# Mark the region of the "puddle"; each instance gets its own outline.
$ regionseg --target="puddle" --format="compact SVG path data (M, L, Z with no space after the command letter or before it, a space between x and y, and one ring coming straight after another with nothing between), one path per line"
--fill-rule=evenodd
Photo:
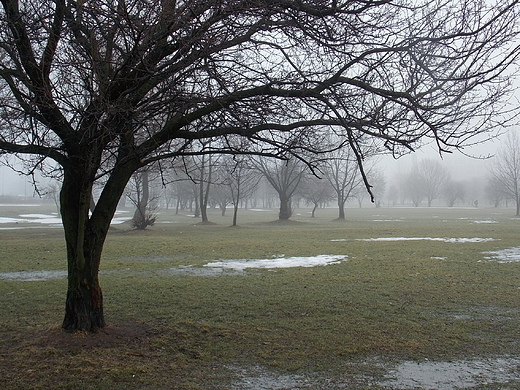
M520 381L520 359L510 358L500 358L496 359L490 359L466 361L440 362L403 362L393 369L384 377L388 378L378 384L389 387L392 389L416 389L447 390L466 389L482 385L502 383L507 383L513 381Z
M420 362L405 361L395 365L387 363L383 363L378 359L371 361L348 363L346 371L342 376L332 378L326 374L312 373L304 375L281 373L267 367L231 365L227 368L235 375L236 379L231 388L235 390L253 390L312 389L365 389L375 385L386 389L401 390L419 389L424 390L454 390L469 389L479 386L508 384L514 386L520 382L520 358L503 357L478 360L462 360L447 362L432 362L428 361ZM376 378L374 372L381 372L383 380Z
M471 238L443 238L421 237L383 237L379 238L357 239L359 241L410 241L426 240L433 241L437 241L453 243L471 243L484 242L495 241L498 239L490 238L481 238L477 237Z
M281 374L273 372L259 366L247 367L230 366L230 370L239 378L231 387L231 389L238 390L276 390L299 389L310 389L315 388L309 378L301 375Z
M318 255L320 256L306 257L282 257L270 259L249 259L225 260L212 262L204 265L204 267L223 268L232 269L241 271L248 268L262 268L266 269L277 268L304 267L311 267L325 265L337 264L346 259L347 255Z
M495 251L487 251L482 253L484 254L491 255L485 257L485 259L498 261L500 263L505 263L520 262L520 247L512 247L504 249Z

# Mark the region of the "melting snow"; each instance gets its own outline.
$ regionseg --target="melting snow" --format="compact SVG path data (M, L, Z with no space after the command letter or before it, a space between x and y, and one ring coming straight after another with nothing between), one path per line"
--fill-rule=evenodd
M520 262L520 247L513 247L509 248L503 249L502 250L482 252L486 254L492 255L484 258L492 260L497 259L499 263L505 263Z
M437 241L455 243L480 242L485 242L494 241L497 239L491 238L481 238L477 237L471 238L443 238L421 237L382 237L380 238L356 239L359 241L415 241L422 240Z
M319 255L312 257L284 257L269 259L249 259L225 260L213 262L203 265L207 267L226 268L238 270L243 270L249 268L278 268L301 267L311 267L323 265L337 264L348 257L344 255Z
M28 271L12 272L0 273L0 280L13 281L41 281L53 279L61 279L67 277L67 271L61 270L45 270L41 271Z

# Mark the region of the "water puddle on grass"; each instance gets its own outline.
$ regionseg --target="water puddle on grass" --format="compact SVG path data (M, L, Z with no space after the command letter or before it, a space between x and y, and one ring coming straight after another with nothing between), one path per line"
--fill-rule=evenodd
M311 267L323 265L339 264L339 263L348 257L345 255L317 255L319 256L305 257L282 257L270 259L249 259L225 260L212 262L204 265L204 267L220 268L225 269L232 269L240 271L250 268L261 268L265 269L299 267Z
M491 255L484 258L490 260L495 260L501 263L505 263L520 262L520 247L510 247L512 248L501 249L503 250L491 251L483 252L483 254Z
M463 360L448 362L417 362L405 361L395 365L375 361L371 363L365 362L351 363L347 365L358 374L351 372L343 377L329 378L324 375L314 374L303 375L289 374L283 374L266 367L233 365L227 368L237 377L231 388L235 390L253 390L312 389L364 389L368 386L376 385L385 389L402 390L422 389L427 390L458 390L475 388L476 386L505 385L512 389L520 383L520 358L503 357L503 358L476 360ZM367 374L367 370L371 372L385 372L382 380Z
M403 362L393 369L384 377L388 378L378 384L393 389L414 389L418 388L436 390L446 390L467 389L481 385L501 384L520 381L520 359L514 358L499 358L495 359L491 359L464 361L442 362Z

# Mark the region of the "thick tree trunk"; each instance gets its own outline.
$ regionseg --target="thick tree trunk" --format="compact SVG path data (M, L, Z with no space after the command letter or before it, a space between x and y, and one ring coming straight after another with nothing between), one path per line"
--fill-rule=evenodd
M280 194L280 203L279 220L287 220L291 217L292 213L291 204L291 197L284 194Z
M120 198L134 168L126 166L125 170L116 171L107 182L92 214L89 219L89 211L93 180L89 178L88 169L75 171L71 168L65 169L62 188L60 194L60 199L67 251L68 273L68 288L65 309L65 314L62 326L66 331L94 331L105 326L105 322L103 310L103 297L98 277L101 255L105 239Z
M345 219L345 212L344 207L345 201L341 199L338 199L338 204L339 214L338 219Z

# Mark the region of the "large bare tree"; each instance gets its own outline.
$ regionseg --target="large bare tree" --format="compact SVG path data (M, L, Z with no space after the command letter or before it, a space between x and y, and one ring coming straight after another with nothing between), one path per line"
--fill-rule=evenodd
M444 2L367 0L191 1L155 0L1 0L0 22L0 154L15 155L25 162L23 172L43 171L61 176L61 207L68 261L68 289L63 327L68 330L94 330L105 326L102 293L97 277L103 245L118 202L133 172L151 163L187 154L224 153L252 153L280 157L305 151L306 157L320 151L322 132L334 131L342 143L328 147L350 146L361 163L363 156L359 143L370 141L396 155L432 138L441 150L458 149L473 136L496 128L509 80L506 69L517 58L517 1L449 0ZM249 139L249 146L236 149L230 141L234 136ZM218 139L215 148L194 146L192 141ZM93 185L101 189L94 210L89 214Z

